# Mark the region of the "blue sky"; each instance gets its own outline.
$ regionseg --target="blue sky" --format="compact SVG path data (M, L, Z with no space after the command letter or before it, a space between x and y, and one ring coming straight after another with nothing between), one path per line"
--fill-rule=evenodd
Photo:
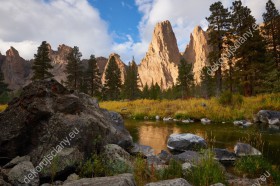
M99 11L102 19L103 19L107 22L109 27L109 31L113 36L115 41L119 43L125 42L127 39L127 35L130 35L133 39L136 42L140 40L138 33L138 29L137 26L141 19L141 15L136 5L134 0L125 0L121 1L115 0L90 0L89 2L91 3L93 7L96 7Z
M58 45L65 44L72 47L78 46L83 55L83 58L88 58L92 54L107 57L113 52L119 54L124 62L128 63L133 55L139 64L147 51L152 38L154 26L161 21L168 20L170 21L178 43L179 50L183 52L189 42L190 35L196 25L200 25L203 29L207 29L207 23L204 18L209 16L209 6L218 0L23 0L1 0L0 13L0 52L3 54L12 46L18 50L21 56L27 59L32 59L42 41L46 41L50 43L53 50L57 50ZM265 10L265 4L268 0L242 0L243 4L250 8L258 23L262 23L262 15ZM233 0L221 0L225 7L230 7ZM273 0L276 4L277 9L280 9L280 0Z

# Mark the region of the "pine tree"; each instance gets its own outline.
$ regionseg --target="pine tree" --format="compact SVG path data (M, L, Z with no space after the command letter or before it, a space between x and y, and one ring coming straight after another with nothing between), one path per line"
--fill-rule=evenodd
M32 80L41 80L53 77L53 75L48 71L54 67L51 64L51 60L49 56L50 50L49 46L46 41L43 41L41 45L38 47L37 54L34 55L34 62L32 68L34 74L33 75Z
M206 66L204 67L203 68L200 76L201 82L200 87L201 85L201 92L202 96L206 98L211 98L209 97L214 96L214 89L215 85L213 77L208 72L208 67Z
M133 100L138 98L140 94L140 92L138 84L138 68L134 60L134 58L131 63L129 63L127 71L125 78L124 87L124 97L128 99Z
M181 93L182 99L186 97L188 95L190 95L190 90L194 83L194 77L192 71L192 65L187 63L184 59L181 59L180 61L180 65L178 66L178 70L177 87L180 89Z
M222 67L223 57L222 55L225 51L226 40L224 39L226 35L230 28L230 13L227 8L224 8L223 4L219 1L210 6L210 10L211 14L208 18L206 18L209 23L208 29L209 33L209 38L208 43L212 46L212 50L209 54L209 60L212 66L216 66L212 69L215 70L216 81L216 89L217 87L216 94L217 96L221 94L222 90Z
M149 98L155 100L160 99L161 92L160 85L159 87L158 83L154 84L153 80L150 88L150 92L149 90L150 94Z
M88 68L86 72L86 84L87 84L89 88L89 92L91 96L100 97L101 95L102 84L101 81L101 76L98 68L96 59L94 55L91 55L89 60L88 63Z
M105 98L109 99L110 100L118 100L120 96L120 92L122 84L121 77L121 72L115 60L115 58L113 55L109 60L107 68L105 72L105 80L104 91L103 93Z
M280 72L280 45L279 40L280 30L280 16L279 12L276 8L275 5L272 0L268 0L268 1L266 4L266 11L263 15L264 23L264 34L266 39L267 45L267 49L269 50L273 57L277 68Z
M79 89L80 84L82 76L83 70L81 59L82 55L80 51L79 53L79 48L76 46L75 45L72 51L71 51L67 57L67 63L65 72L67 75L67 79L66 83L67 87L75 90Z
M256 85L260 86L262 82L261 83L262 76L265 73L261 70L264 68L265 56L265 46L262 38L257 27L255 18L251 14L251 10L247 7L243 6L241 1L235 1L231 7L232 11L232 24L233 32L235 36L236 40L242 39L240 44L235 45L236 50L235 55L236 62L235 69L235 75L239 80L239 82L242 86L244 95L249 96L253 95L255 93L255 89ZM247 33L251 32L253 36L251 36Z
M148 86L147 83L146 83L142 91L142 98L145 99L149 99L150 91Z

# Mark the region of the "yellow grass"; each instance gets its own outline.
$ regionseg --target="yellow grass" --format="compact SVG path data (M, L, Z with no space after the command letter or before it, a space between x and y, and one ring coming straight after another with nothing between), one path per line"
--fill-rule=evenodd
M9 105L0 105L0 112L4 111L7 107Z
M226 121L231 121L239 119L247 119L252 120L254 115L260 110L264 109L273 110L280 110L280 94L267 94L265 95L259 95L255 97L244 97L242 105L232 106L226 106L219 104L217 98L213 98L208 100L200 98L194 98L186 100L149 100L121 101L113 101L101 102L100 105L103 108L121 113L121 114L131 118L142 119L146 116L152 119L157 115L161 117L165 117L170 116L174 118L189 118L200 119L206 117L213 121L219 122ZM207 106L205 107L201 106L204 102Z

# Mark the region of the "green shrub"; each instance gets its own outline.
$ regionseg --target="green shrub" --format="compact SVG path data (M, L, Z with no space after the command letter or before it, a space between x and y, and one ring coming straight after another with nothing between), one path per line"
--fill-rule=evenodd
M271 171L272 169L272 165L261 156L245 156L247 157L242 157L235 162L235 166L234 169L236 172L237 173L241 175L245 174L246 175L249 177L256 178L258 177L266 171Z
M146 160L139 156L137 156L134 161L134 177L137 185L141 186L146 184L147 183L151 180L151 173L150 171Z
M165 180L177 178L181 178L183 175L182 167L181 163L177 161L172 159L169 163L169 166L167 168L159 170L158 172L157 170L156 176L158 180Z
M195 166L191 169L193 170L187 172L187 178L193 185L198 186L206 186L217 183L225 183L225 174L223 169L221 165L215 159L214 161L214 156L212 152L208 150L205 154L201 161Z
M233 96L231 92L227 91L226 91L222 93L218 99L218 102L222 105L231 105L232 103Z
M233 94L229 91L226 91L221 94L221 95L218 99L219 104L226 106L238 106L242 104L243 102L243 97L239 94Z
M119 174L128 173L132 173L133 171L132 167L128 165L128 164L122 161L109 161L108 163L107 161L105 166L107 171L106 170L106 175L109 176L113 176Z
M235 166L234 168L235 172L241 176L245 175L250 178L258 178L264 174L265 173L269 172L270 176L267 180L269 184L274 185L280 185L280 174L279 167L274 167L266 160L261 156L248 156L246 157L242 157L235 162Z
M79 167L79 175L82 177L88 177L86 178L94 177L105 176L105 166L103 162L102 157L95 154L96 155L94 155L84 163L81 163Z

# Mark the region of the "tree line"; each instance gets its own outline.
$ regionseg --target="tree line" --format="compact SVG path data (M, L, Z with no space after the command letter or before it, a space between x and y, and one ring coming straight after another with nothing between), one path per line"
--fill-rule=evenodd
M114 100L127 99L132 100L140 98L149 99L173 99L193 97L196 96L208 98L212 96L220 96L223 92L238 93L246 96L250 96L261 93L265 93L280 92L280 15L272 0L268 0L266 4L266 10L263 14L263 25L260 26L256 24L256 19L252 16L251 11L248 7L244 6L240 0L235 0L230 8L225 8L220 1L213 3L210 7L210 16L205 19L209 22L207 33L209 37L208 43L211 48L208 58L209 63L201 70L201 81L198 85L194 83L194 77L192 71L193 66L182 58L178 67L178 74L177 83L172 87L166 90L162 90L160 84L152 82L151 86L143 85L140 81L138 73L138 67L134 59L128 64L123 82L121 78L121 71L118 66L114 56L111 57L105 70L105 80L103 85L101 82L101 75L98 68L95 56L91 55L87 62L86 70L81 59L82 55L77 46L73 48L67 57L66 74L66 81L62 82L67 88L80 91L103 100ZM52 68L49 52L50 49L46 41L43 41L34 57L32 80L41 80L53 77L50 71ZM0 70L0 96L9 91L8 85L4 83L4 76Z

